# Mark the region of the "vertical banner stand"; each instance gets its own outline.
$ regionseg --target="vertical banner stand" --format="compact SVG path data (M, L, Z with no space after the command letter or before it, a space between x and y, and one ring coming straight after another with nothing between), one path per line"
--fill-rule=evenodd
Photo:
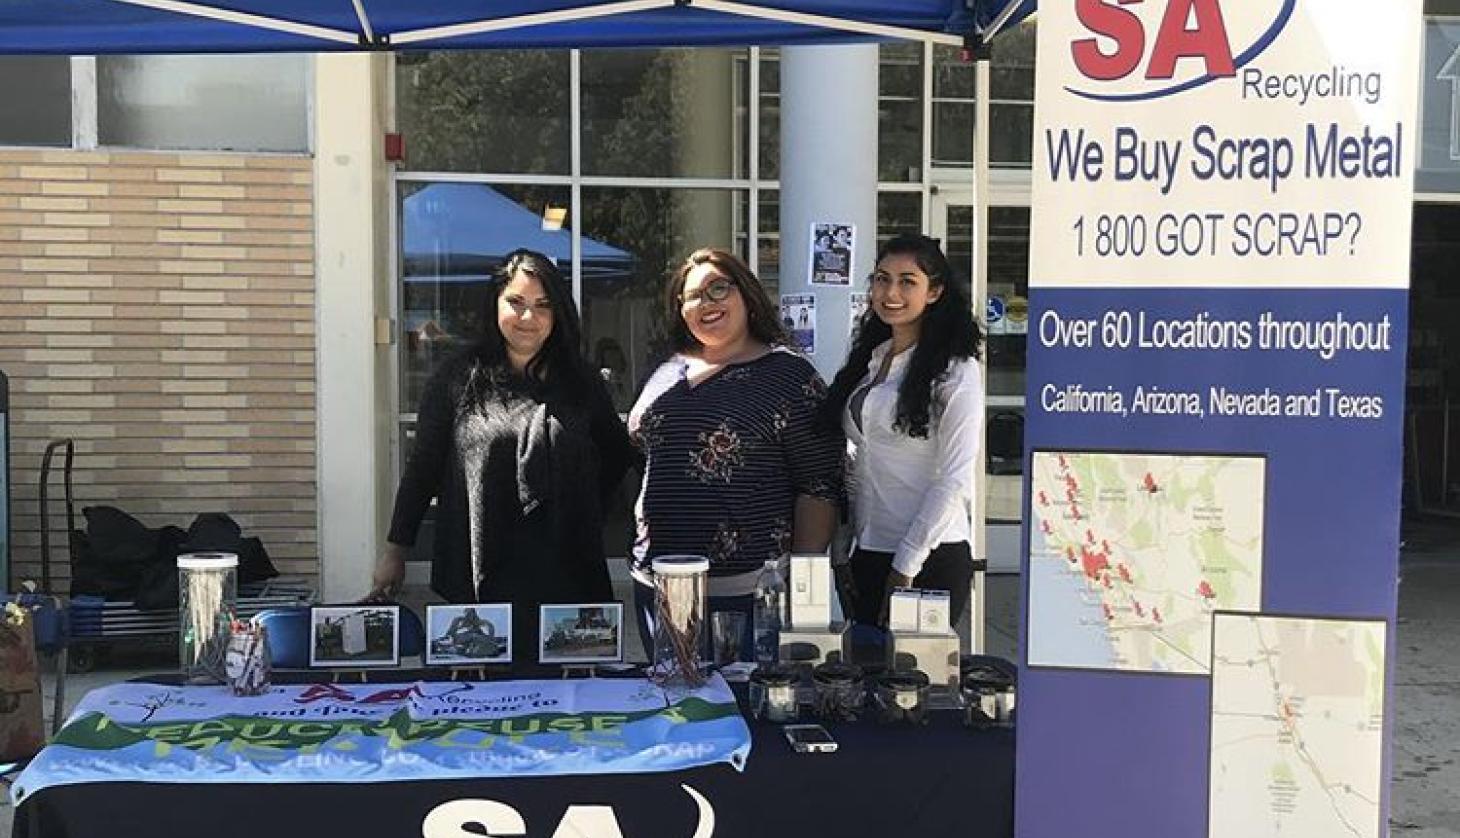
M1016 833L1020 836L1279 838L1298 835L1379 838L1387 834L1408 296L1423 0L1158 0L1141 4L1103 1L1043 4L1039 14L1031 237L1023 631L1016 772Z

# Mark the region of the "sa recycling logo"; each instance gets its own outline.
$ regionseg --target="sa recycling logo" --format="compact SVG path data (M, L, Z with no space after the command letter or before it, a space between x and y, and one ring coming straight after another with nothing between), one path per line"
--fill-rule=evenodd
M421 825L423 838L503 838L527 836L527 823L518 810L505 802L488 799L457 799L440 804L429 813ZM612 807L602 805L570 804L552 834L554 838L578 838L585 835L594 838L625 838ZM698 816L694 831L684 838L712 838L715 830L715 812L708 800L688 784L681 784L681 788L695 801ZM654 838L679 838L679 836L654 836Z
M1073 39L1069 49L1076 69L1087 81L1079 87L1065 87L1069 93L1091 100L1107 102L1141 101L1175 95L1236 74L1237 70L1257 59L1273 44L1291 19L1297 0L1283 0L1270 22L1258 21L1258 26L1244 26L1246 33L1231 32L1221 0L1166 0L1162 10L1158 0L1075 0L1076 18L1089 35ZM1261 0L1242 0L1245 20L1250 18L1251 5ZM1139 81L1132 91L1132 78Z

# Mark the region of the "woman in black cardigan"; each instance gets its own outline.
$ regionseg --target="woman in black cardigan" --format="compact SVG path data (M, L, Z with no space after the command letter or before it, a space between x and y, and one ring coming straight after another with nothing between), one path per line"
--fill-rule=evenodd
M394 598L404 578L404 562L432 498L439 498L431 581L434 592L452 602L513 602L514 661L530 662L536 658L538 607L542 603L607 601L613 598L601 541L602 503L618 484L635 454L602 382L582 356L579 318L565 282L550 258L524 249L510 254L490 283L484 333L476 345L444 362L428 382L419 407L414 448L397 492L387 546L374 571L372 599Z

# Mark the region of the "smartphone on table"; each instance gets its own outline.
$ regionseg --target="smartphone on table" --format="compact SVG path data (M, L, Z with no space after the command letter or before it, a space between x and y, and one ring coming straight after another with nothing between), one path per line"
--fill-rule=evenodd
M788 724L783 726L783 731L788 741L795 751L802 753L828 753L835 752L838 746L836 742L825 728L818 724Z

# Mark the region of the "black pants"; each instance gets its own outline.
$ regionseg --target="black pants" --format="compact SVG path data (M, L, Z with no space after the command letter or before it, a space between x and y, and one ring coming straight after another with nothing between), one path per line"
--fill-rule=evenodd
M950 591L950 622L955 624L967 606L970 595L970 585L975 571L969 542L942 543L931 552L914 581L913 586L922 589ZM857 622L877 626L885 605L887 577L892 568L893 553L857 549L851 556L851 569L856 591L854 615Z

